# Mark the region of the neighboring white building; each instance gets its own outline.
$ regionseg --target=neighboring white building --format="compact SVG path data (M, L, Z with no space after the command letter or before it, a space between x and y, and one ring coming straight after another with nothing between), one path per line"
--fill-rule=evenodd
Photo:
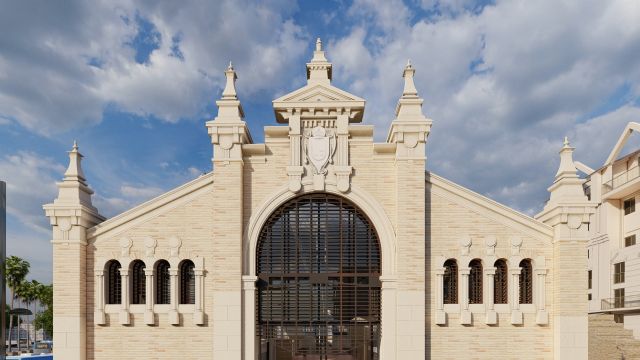
M433 122L425 116L413 78L415 70L409 63L403 70L404 86L385 142L375 143L373 126L364 124L365 100L332 85L332 68L318 39L313 57L306 65L307 85L273 101L276 126L264 126L265 143L253 143L235 87L236 72L230 65L226 72L227 82L218 104L218 117L206 123L213 149L213 171L108 220L94 207L76 143L69 155L71 159L54 203L43 206L52 226L54 301L54 350L56 358L67 360L152 358L157 359L276 360L395 360L479 358L492 359L586 359L588 343L586 249L595 203L586 198L567 143L561 150L561 163L545 207L535 220L427 171L425 147Z
M630 352L635 356L640 356L640 302L640 172L639 162L640 151L635 151L620 157L622 151L633 131L640 131L640 124L631 122L626 127L602 167L597 170L593 170L582 164L578 164L580 170L587 175L584 188L591 201L597 203L596 212L590 227L591 237L588 244L588 289L589 309L594 330L598 330L601 338L608 332L602 326L609 325L611 331L617 327L611 323L619 323L618 328L629 330L626 338L622 332L607 341L628 357ZM594 347L598 343L596 337L592 335ZM632 335L637 341L627 341ZM604 314L614 315L605 318ZM608 325L604 319L609 319Z

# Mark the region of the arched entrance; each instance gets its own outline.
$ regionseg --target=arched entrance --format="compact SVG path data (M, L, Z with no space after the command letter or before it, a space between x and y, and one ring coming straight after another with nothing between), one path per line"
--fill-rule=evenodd
M294 198L281 206L272 213L260 231L256 254L256 267L258 279L256 296L257 316L257 334L260 340L260 358L284 360L342 360L379 359L381 312L381 255L379 238L372 223L359 208L344 198L327 193L313 193Z

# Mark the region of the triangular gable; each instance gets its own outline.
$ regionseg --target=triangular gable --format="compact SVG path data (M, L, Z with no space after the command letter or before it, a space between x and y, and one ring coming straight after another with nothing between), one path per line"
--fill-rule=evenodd
M616 159L621 151L628 140L630 136L633 131L640 131L640 124L635 122L629 122L620 136L616 144L612 150L604 165L607 166L613 163Z
M317 96L327 100L322 101L337 101L362 102L363 107L365 100L338 88L330 85L318 84L311 84L279 97L273 101L274 105L281 103L292 102L312 102L317 101Z
M152 199L103 222L87 230L87 241L92 242L94 238L107 232L117 229L123 231L131 227L144 222L158 215L185 203L198 196L204 191L208 191L209 187L213 182L213 171L187 183L158 196Z
M553 229L549 226L524 214L510 208L475 192L452 182L430 172L426 172L426 182L431 185L431 193L435 195L441 196L488 218L520 232L525 233L535 238L545 239L550 241L553 237Z

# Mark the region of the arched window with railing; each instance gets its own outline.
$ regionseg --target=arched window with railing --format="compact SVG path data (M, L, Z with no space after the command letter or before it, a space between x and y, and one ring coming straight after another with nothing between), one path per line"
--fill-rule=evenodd
M110 260L105 266L106 274L106 280L107 304L121 304L121 275L120 273L121 265L118 261L114 260Z
M458 268L457 263L455 259L449 259L444 263L443 290L443 304L458 304L458 285Z
M131 266L131 304L146 304L146 290L145 267L145 263L140 260L135 260Z
M170 276L169 271L170 265L168 261L164 260L160 260L156 263L155 270L155 304L170 304Z
M185 260L180 263L179 269L180 283L179 289L180 293L180 304L195 304L195 274L194 270L195 266L191 260Z
M532 265L530 259L524 259L519 264L521 271L519 278L519 288L520 286L519 303L522 304L532 304L533 295L532 282Z
M494 304L508 304L508 270L507 263L505 259L498 259L494 264L495 269L494 280Z
M483 300L483 282L482 278L483 274L483 270L482 263L480 259L473 259L469 265L470 269L469 280L469 304L482 304Z

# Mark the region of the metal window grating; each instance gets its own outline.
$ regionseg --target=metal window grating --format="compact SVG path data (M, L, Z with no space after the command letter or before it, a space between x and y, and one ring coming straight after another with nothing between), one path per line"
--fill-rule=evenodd
M519 304L532 304L533 293L532 288L532 267L531 260L527 259L523 259L520 263L521 272L519 278L519 285L520 289Z
M291 359L303 356L325 359L341 356L357 359L379 359L381 285L379 280L381 269L380 246L374 227L366 216L352 204L344 199L328 194L316 193L295 198L274 212L264 226L260 234L257 255L258 286L257 297L257 332L261 339L261 351L266 358Z
M156 266L155 278L156 282L155 304L170 304L170 276L169 272L170 264L165 260L160 260Z
M195 280L194 263L190 260L185 260L179 265L180 275L180 304L195 304Z
M107 304L121 304L121 276L120 272L121 264L115 260L110 260L106 266L107 270Z
M458 304L458 299L457 295L458 291L457 281L458 275L458 269L456 260L450 259L445 262L444 267L445 269L443 279L443 304Z
M482 304L483 298L483 283L482 278L483 274L482 267L482 262L478 259L473 259L469 265L470 269L469 282L469 304Z
M131 276L131 304L146 304L146 292L145 265L143 261L139 260L135 260L130 268L132 269Z
M508 304L508 269L506 261L504 259L500 259L496 261L494 266L496 269L494 277L494 304Z

